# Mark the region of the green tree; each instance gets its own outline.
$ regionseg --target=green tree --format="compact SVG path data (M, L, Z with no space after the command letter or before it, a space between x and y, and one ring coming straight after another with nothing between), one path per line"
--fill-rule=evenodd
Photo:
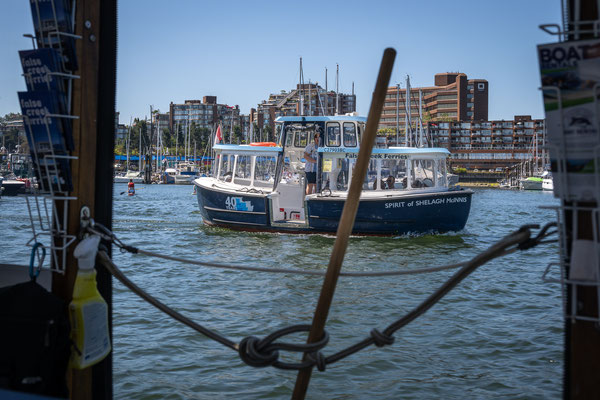
M241 144L243 139L241 126L237 125L235 125L233 131L234 139L233 141L238 144Z

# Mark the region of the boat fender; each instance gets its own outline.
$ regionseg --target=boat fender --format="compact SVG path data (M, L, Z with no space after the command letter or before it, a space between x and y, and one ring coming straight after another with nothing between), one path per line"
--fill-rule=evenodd
M271 147L275 147L278 145L274 142L252 142L251 141L250 146L256 146Z
M71 351L71 366L78 369L83 369L101 361L110 353L111 349L108 327L108 306L98 291L96 281L96 271L94 267L100 236L93 235L80 242L74 250L74 257L78 259L79 270L76 277L73 294L73 299L69 306L69 313L71 325L71 338L76 347L76 351Z

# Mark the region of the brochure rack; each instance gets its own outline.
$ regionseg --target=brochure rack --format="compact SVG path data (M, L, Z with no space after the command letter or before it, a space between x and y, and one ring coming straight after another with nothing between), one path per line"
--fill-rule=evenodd
M597 82L590 88L590 78L577 75L569 75L586 83L576 87L542 86L546 106L546 119L553 121L547 125L552 132L548 140L554 183L554 195L562 200L559 207L543 207L556 210L560 238L559 242L560 262L548 264L542 278L545 282L560 283L561 288L564 318L574 323L578 320L600 323L600 236L599 228L600 218L600 142L598 138L600 131L599 105L600 87ZM559 43L541 46L548 48L561 46L576 45L581 38L597 42L600 35L600 21L564 21L568 29L562 29L558 24L540 25L541 30L559 37ZM581 99L584 95L589 99L594 98L585 105L574 103L573 98ZM586 303L595 305L584 310L581 300L582 294L587 299L595 298ZM579 75L579 65L566 66ZM549 103L556 103L556 107L547 108ZM542 82L545 77L542 65ZM577 124L584 127L578 131ZM572 110L577 110L580 114L575 114Z
M75 241L76 236L67 234L69 201L78 199L68 195L71 189L70 161L78 158L69 154L69 148L58 152L54 150L58 131L64 135L66 130L71 131L73 121L80 117L62 113L47 113L33 116L22 113L30 147L30 153L35 170L33 175L37 176L37 185L32 185L31 192L25 195L33 237L26 244L34 249L42 246L51 250L52 260L47 267L54 272L65 273L68 247ZM49 71L46 65L36 70L45 68L46 72L42 81L34 79L27 72L23 74L28 84L28 92L46 91L48 97L66 112L71 111L71 96L74 79L80 78L71 71L77 65L73 40L82 38L73 34L74 28L75 0L70 5L64 0L31 0L34 26L37 36L25 35L34 39L34 51L36 41L38 49L52 48L56 50L59 57L58 69ZM38 262L43 264L43 257L38 254ZM64 38L68 38L67 46Z

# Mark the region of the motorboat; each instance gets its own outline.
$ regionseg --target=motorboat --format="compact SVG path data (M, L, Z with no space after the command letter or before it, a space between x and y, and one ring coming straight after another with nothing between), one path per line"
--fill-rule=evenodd
M198 172L195 165L190 162L180 162L177 167L177 172L174 178L175 180L174 184L192 184L194 180L198 177Z
M547 170L546 169L541 176L542 180L542 186L543 190L548 191L553 191L553 177L551 172Z
M216 156L211 175L193 180L201 215L205 224L242 230L299 233L335 233L353 177L353 171L358 156L360 139L366 125L366 118L356 116L309 116L303 117L280 117L275 120L279 139L277 143L253 143L249 145L217 144L213 146ZM367 235L397 235L416 233L458 231L463 229L468 219L473 191L448 184L447 162L450 152L444 148L389 147L391 148L373 148L352 233ZM304 149L317 131L322 139L318 149L316 193L306 194Z
M543 180L541 177L535 176L531 176L533 177L529 177L521 179L520 178L519 184L520 188L524 190L543 190Z
M143 173L137 171L129 170L126 173L118 175L115 175L114 179L114 183L129 183L131 180L135 183L142 183L144 182L144 178Z

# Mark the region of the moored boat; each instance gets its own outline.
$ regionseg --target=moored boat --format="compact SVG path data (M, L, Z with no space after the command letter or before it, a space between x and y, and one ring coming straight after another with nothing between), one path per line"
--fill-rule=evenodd
M520 188L524 190L542 190L543 188L543 179L540 177L529 177L527 178L521 179L519 182Z
M353 168L358 156L360 137L365 128L366 118L352 116L322 116L318 117L280 117L276 120L279 136L278 144L246 145L215 144L216 161L212 175L194 180L201 215L206 224L246 230L310 233L315 232L335 233L353 176ZM469 215L472 191L457 187L449 188L446 162L450 153L444 148L424 148L395 147L373 149L366 179L363 188L353 230L353 234L384 235L396 235L415 233L457 231L464 228ZM319 133L321 138L317 153L316 193L306 194L306 175L304 169L304 150L314 133Z
M178 164L176 171L177 171L174 177L174 184L191 184L199 175L197 170L194 164L190 162L182 162Z
M141 173L137 171L129 170L124 174L120 175L116 175L114 178L114 183L128 183L132 181L135 183L142 183L144 182L144 178L142 173Z

